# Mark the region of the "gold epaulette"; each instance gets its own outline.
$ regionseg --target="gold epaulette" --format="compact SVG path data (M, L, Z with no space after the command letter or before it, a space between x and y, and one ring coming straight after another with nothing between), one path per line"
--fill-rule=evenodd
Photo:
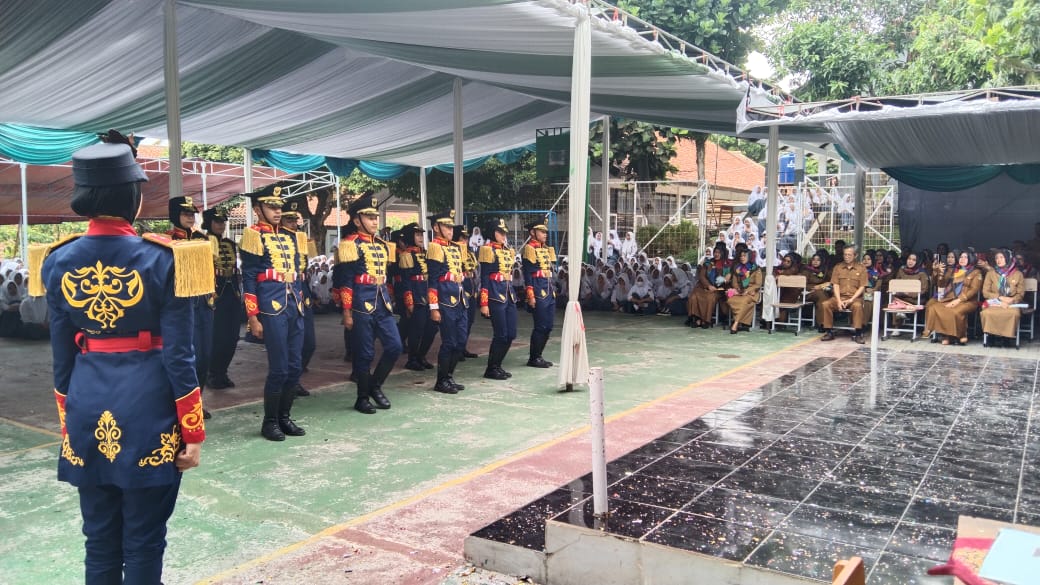
M549 259L552 262L556 262L557 260L556 252L554 248L555 247L548 247L548 251Z
M337 262L354 262L359 260L359 254L355 240L347 239L341 241L337 250Z
M408 269L412 269L414 266L414 257L411 252L405 251L399 256L398 260L398 264L399 268L407 270Z
M184 298L214 293L215 285L214 266L211 246L209 242L198 240L184 240L172 241L168 238L155 234L148 233L141 235L144 240L170 249L174 256L174 293L176 297Z
M300 231L294 232L295 238L294 244L296 245L297 253L301 255L306 255L308 252L308 247L307 236L306 232Z
M388 259L393 259L396 254L396 244L392 242L387 242L381 240L387 248L388 252Z
M28 251L28 267L29 273L28 294L35 297L44 296L47 292L42 277L42 267L48 255L54 250L82 236L84 234L73 234L63 238L56 242L49 244L30 244Z
M214 259L219 259L220 255L220 238L214 235L208 235L208 239L211 245Z
M478 259L480 263L493 263L497 261L495 253L491 246L481 246L478 251Z
M444 263L445 261L445 253L443 247L438 243L434 242L430 242L427 251L426 260Z
M308 239L306 248L307 258L315 258L318 254L316 244L313 240Z
M529 245L524 245L521 252L522 259L532 263L537 263L537 256L534 250L534 248Z
M239 245L239 249L247 253L257 256L264 256L264 248L260 232L253 226L247 226L244 230Z

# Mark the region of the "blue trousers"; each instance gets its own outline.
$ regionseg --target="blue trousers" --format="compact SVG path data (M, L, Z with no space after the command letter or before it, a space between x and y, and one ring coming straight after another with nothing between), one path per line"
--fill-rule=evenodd
M225 377L236 350L241 326L242 303L233 289L229 285L217 299L213 319L212 349L209 370L215 379Z
M301 377L302 365L303 331L304 327L303 318L295 302L290 302L279 315L266 315L262 313L259 316L263 330L263 339L266 349L269 370L264 389L265 396L280 396L283 389L295 387Z
M533 332L548 337L553 328L556 308L554 298L548 297L545 299L536 300L536 304L533 310L534 330Z
M195 352L195 367L199 386L204 388L208 378L212 349L214 325L214 310L208 306L207 296L193 298L193 344Z
M508 343L513 341L517 335L517 308L515 303L508 301L503 303L493 302L489 303L490 314L493 330L493 342L503 342Z
M428 305L422 305L416 304L413 308L412 316L409 320L407 341L409 357L424 359L438 331L438 325L430 319L430 311Z
M375 358L375 340L377 336L383 347L383 352L379 362L386 364L393 364L402 352L402 346L396 322L392 313L380 302L373 313L353 312L353 327L351 331L351 343L354 373L366 373L371 372L371 365Z
M466 311L467 319L466 340L467 341L478 312L480 298L480 290L475 285L471 279L467 278L463 283L464 292L469 296L469 305ZM466 347L466 341L462 346Z
M301 353L301 370L307 367L316 349L316 336L314 320L314 311L313 306L305 306L303 314L303 339Z
M452 357L456 352L460 353L464 350L467 337L466 332L467 322L466 309L461 303L453 307L440 305L441 322L440 320L441 345L438 355L438 359L446 359Z
M79 487L81 513L83 520L83 533L86 537L85 585L158 585L161 579L163 554L166 546L166 524L174 509L180 485L179 477L175 484L140 489L123 489L113 486Z

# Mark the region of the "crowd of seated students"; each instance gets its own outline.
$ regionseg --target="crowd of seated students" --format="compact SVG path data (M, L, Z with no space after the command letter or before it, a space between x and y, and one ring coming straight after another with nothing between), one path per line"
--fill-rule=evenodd
M48 317L45 297L33 297L28 294L29 280L28 270L23 266L20 260L0 260L0 337L12 337L37 340L48 338Z

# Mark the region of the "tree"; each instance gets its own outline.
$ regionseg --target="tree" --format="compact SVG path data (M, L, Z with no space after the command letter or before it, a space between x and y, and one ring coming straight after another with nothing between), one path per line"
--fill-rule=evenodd
M244 153L242 148L199 143L182 142L182 155L183 159L199 158L207 161L240 164L244 164Z
M779 11L788 0L623 0L618 5L677 37L732 63L744 63L750 50L759 46L760 42L752 33L752 27L760 22L763 18ZM705 177L705 146L710 134L694 132L690 134L697 146L697 168L699 177Z
M721 147L727 150L740 152L752 160L761 164L766 163L767 150L766 146L755 141L749 140L723 135L713 134L710 139Z
M678 140L689 135L688 131L672 128L662 127L636 121L611 118L610 143L611 175L624 177L634 180L661 180L676 169L670 162L676 153L676 145ZM602 124L594 126L590 134L590 157L595 163L602 158Z
M502 210L521 209L533 198L539 198L547 192L544 185L537 179L534 153L527 153L518 161L512 164L503 163L494 158L489 159L483 166L465 173L464 187L466 198L466 211ZM433 169L427 176L427 204L430 211L453 207L454 182L452 174ZM420 199L417 176L412 173L387 183L390 193L397 197L416 202Z

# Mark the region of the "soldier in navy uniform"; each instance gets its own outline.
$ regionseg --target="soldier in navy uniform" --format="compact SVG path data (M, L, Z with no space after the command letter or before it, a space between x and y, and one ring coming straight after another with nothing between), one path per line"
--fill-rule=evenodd
M308 259L316 255L316 248L314 242L308 238L306 233L300 230L302 219L299 209L299 201L286 201L282 206L281 227L285 230L294 234L297 240L297 289L303 299L303 340L301 358L301 371L307 371L307 367L316 349L316 336L314 324L314 296L310 288L307 276ZM310 396L309 392L298 381L294 389L297 396Z
M534 328L531 335L529 359L527 365L531 367L548 368L554 364L543 359L542 353L552 330L555 312L555 291L553 285L553 263L557 260L554 248L547 245L548 229L543 219L524 226L528 231L530 239L521 249L522 272L526 288L526 302L534 317Z
M195 350L195 360L196 374L203 392L208 380L213 338L215 298L213 294L193 298L194 319L193 346ZM173 240L203 240L210 244L208 236L195 228L196 216L198 208L193 202L191 197L181 196L170 198L168 203L169 211L168 216L173 228L166 234ZM205 410L205 418L210 418L210 412ZM214 258L217 253L214 248Z
M462 284L465 276L461 249L452 242L454 231L454 209L430 216L433 238L429 245L426 256L428 271L428 295L430 312L432 321L439 324L441 339L437 368L437 381L433 389L439 392L451 394L464 390L464 386L455 382L453 376L456 365L463 356L466 337L466 318L467 302Z
M73 172L76 186L71 205L74 212L90 219L86 234L30 249L31 295L45 295L49 309L55 393L62 435L57 478L78 487L86 546L85 583L89 585L120 583L158 585L161 578L167 521L174 510L183 471L198 465L205 433L201 395L192 352L192 297L213 292L212 250L207 242L175 242L152 233L139 238L132 226L142 203L139 183L147 180L126 144L109 143L92 145L73 154Z
M508 229L503 219L498 219L488 223L484 231L488 239L485 244L479 248L478 255L480 266L481 289L479 296L480 314L491 319L493 332L486 370L484 374L485 378L500 380L508 379L512 375L502 368L502 363L517 333L517 300L515 291L511 285L512 271L515 261L515 251L508 246Z
M426 251L423 247L423 229L415 222L403 226L402 231L403 240L409 245L399 252L398 265L405 291L403 295L403 301L406 313L409 317L407 346L408 360L404 367L409 370L422 371L433 368L426 357L438 330L438 324L430 320L428 269L426 257Z
M228 369L236 351L240 331L242 306L241 293L241 277L237 262L237 245L225 236L227 224L227 211L215 208L204 210L202 226L209 235L211 243L217 250L215 258L215 301L212 343L212 353L210 361L208 387L214 389L233 388L235 385L228 375Z
M394 244L395 257L389 259L388 268L388 280L391 284L392 296L394 311L398 318L397 323L398 334L403 348L407 348L407 339L410 317L404 307L404 287L398 263L403 250L407 247L403 241L401 230L392 230L389 237L389 241Z
M465 225L454 225L453 242L460 248L463 258L464 278L463 287L467 303L467 312L466 337L463 343L463 354L460 362L468 358L475 358L479 355L468 350L468 340L478 309L478 294L481 287L477 258L469 248L469 233Z
M346 281L345 272L347 268L345 264L335 261L332 267L332 279L333 285L330 292L332 301L334 305L342 310L341 293L337 283ZM351 338L352 332L344 327L343 332L344 354L343 361L352 363ZM357 231L352 222L340 227L340 231L339 236L341 241ZM354 380L353 374L350 374L350 381Z
M244 230L240 243L245 308L250 332L265 344L269 369L264 388L264 413L260 434L270 441L284 441L286 436L302 436L306 432L289 417L302 370L303 318L303 298L298 286L298 241L296 235L281 227L282 199L280 186L271 186L249 195L258 221Z
M341 240L337 252L337 262L343 265L343 269L335 275L334 284L340 291L344 327L351 331L351 347L353 354L353 373L357 386L357 396L354 409L366 414L374 414L377 409L388 409L392 406L381 389L403 348L393 315L392 296L387 279L387 269L391 259L395 257L395 246L376 236L379 228L378 200L373 196L365 194L352 203L349 210L354 231ZM370 370L375 357L375 340L378 336L383 348L383 353L374 371Z

